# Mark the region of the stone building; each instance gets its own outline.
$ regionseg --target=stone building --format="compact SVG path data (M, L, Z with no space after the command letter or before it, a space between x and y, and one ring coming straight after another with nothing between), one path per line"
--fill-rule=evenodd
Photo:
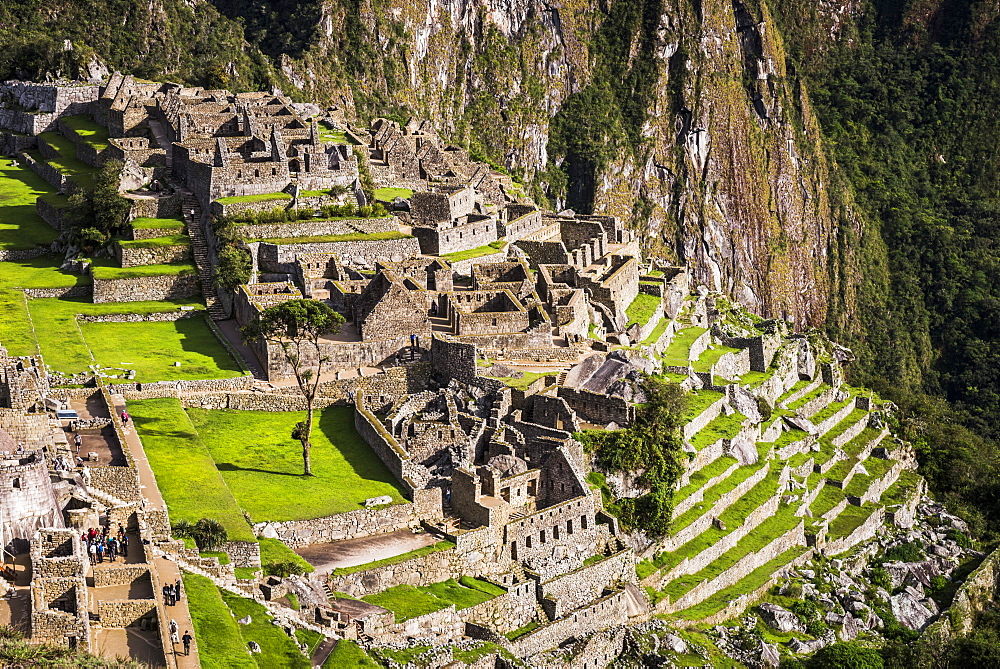
M16 443L6 431L0 429L0 502L0 537L4 549L22 552L27 543L39 528L59 528L64 526L63 516L49 474L48 465L41 451L19 452Z

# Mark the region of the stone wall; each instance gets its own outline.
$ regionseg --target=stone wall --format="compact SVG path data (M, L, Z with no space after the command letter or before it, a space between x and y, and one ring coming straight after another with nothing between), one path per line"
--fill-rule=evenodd
M179 190L168 195L150 196L141 196L131 195L127 196L131 203L130 218L180 218L182 214L182 195Z
M517 639L511 643L511 651L519 657L525 657L555 647L567 638L574 636L580 637L589 632L627 623L628 615L625 590L620 590L598 600L591 605L576 611L565 618L553 622Z
M535 583L529 580L511 586L506 593L458 612L464 622L483 625L504 635L520 628L539 617Z
M336 254L346 263L362 266L374 267L377 262L397 262L420 255L420 248L416 238L406 238L386 240L360 240L333 242L278 244L262 242L257 247L257 261L261 271L293 274L296 270L295 256L307 253L329 253Z
M156 618L156 601L152 599L141 599L139 600L101 600L97 602L98 615L101 625L105 628L117 628L136 627L140 626L141 619L146 618L152 620Z
M205 315L203 309L186 311L139 313L85 315L81 314L76 315L76 319L80 322L113 323L165 322L172 322Z
M599 598L605 589L623 582L632 582L636 581L635 562L635 555L630 547L595 563L590 564L540 584L539 589L547 612L554 618L560 618L572 611L582 607Z
M838 555L875 536L885 523L885 509L880 507L875 510L863 523L847 536L833 541L828 541L822 548L822 552L826 555Z
M460 577L463 573L455 573L453 566L457 561L456 549L450 549L418 557L399 563L381 566L368 570L345 575L330 575L328 582L330 590L347 594L353 597L358 598L377 593L389 588L404 584L422 586Z
M450 263L453 272L460 275L465 276L471 275L472 269L475 265L491 264L506 262L508 261L508 250L505 248L494 253L467 259Z
M419 527L423 515L414 503L402 503L379 509L360 509L315 519L278 522L268 522L254 524L254 534L261 536L280 539L289 546L297 547L376 535L410 527Z
M217 201L212 201L210 213L215 217L225 216L230 217L235 217L272 211L276 209L290 209L293 202L291 195L283 194L275 199L250 202L224 203Z
M109 495L125 502L136 502L142 499L139 483L138 472L134 467L86 467L84 475L89 485Z
M261 568L260 548L259 543L244 541L230 541L223 545L222 549L230 558L230 562L233 567L242 568Z
M126 268L147 265L172 264L188 261L191 256L191 249L190 244L184 244L149 247L115 244L116 257L121 267Z
M29 154L25 152L18 155L18 160L24 163L58 191L65 192L72 188L70 179L46 162L41 162L37 161Z
M44 197L40 197L36 199L35 205L36 213L54 229L61 232L65 232L70 228L70 224L65 220L64 213L67 209L54 206Z
M128 564L121 566L115 566L104 569L94 570L93 574L94 582L94 587L99 587L123 585L131 584L134 581L145 576L149 577L149 566L142 564Z
M92 286L74 286L63 288L34 288L22 289L26 296L30 298L53 298L62 299L78 297L88 297L92 295Z
M245 239L286 239L326 235L340 235L360 233L366 234L398 231L398 220L394 217L329 220L303 220L283 222L244 224L238 225L238 231Z
M194 297L200 293L200 289L197 275L193 273L174 276L150 276L105 280L93 279L93 303L148 301L177 300Z
M447 377L467 381L475 380L478 374L476 362L477 356L477 346L473 343L459 342L435 333L432 340L431 351L431 364L435 372Z
M560 386L558 390L558 397L564 399L582 419L592 423L603 425L613 422L621 426L628 426L635 418L635 408L630 402L619 397L614 397L579 389Z

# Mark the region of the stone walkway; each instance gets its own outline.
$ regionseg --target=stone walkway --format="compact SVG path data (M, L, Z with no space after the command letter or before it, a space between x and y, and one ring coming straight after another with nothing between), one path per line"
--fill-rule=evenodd
M195 632L185 596L176 606L165 607L162 599L161 584L172 583L180 578L180 571L176 564L166 558L153 556L148 562L154 575L154 583L161 583L160 588L154 588L160 611L167 611L160 621L162 632L166 638L170 635L166 632L169 619L175 619L179 628L178 636L183 636L186 629ZM126 445L138 471L140 486L147 509L165 510L166 506L155 480L153 473L135 430L130 425L126 430ZM184 669L196 669L201 666L198 658L197 641L193 641L190 656L183 655L183 646L178 643L179 653L174 649L167 649L166 657L168 666ZM125 399L117 395L112 395L115 412L120 415L125 408Z
M329 543L315 544L294 550L315 568L317 574L327 574L337 568L350 567L403 554L427 546L432 545L438 541L435 537L427 533L415 534L406 529L388 533L362 538Z

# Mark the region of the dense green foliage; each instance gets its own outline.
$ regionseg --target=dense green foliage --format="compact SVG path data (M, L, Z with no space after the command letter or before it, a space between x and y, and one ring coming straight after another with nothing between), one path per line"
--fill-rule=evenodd
M1000 18L982 2L929 4L904 1L866 0L836 40L827 39L819 12L794 0L776 0L773 4L788 46L790 70L803 76L838 168L832 194L840 197L841 239L837 250L847 282L861 276L854 315L840 291L835 291L830 319L831 337L853 347L859 358L852 371L856 383L870 386L901 405L903 435L916 444L924 470L934 491L976 518L977 530L1000 528L1000 506L996 485L1000 454L991 440L1000 435L1000 305L997 289L1000 206L996 146L1000 134L996 121L1000 84ZM859 237L853 224L856 212L866 220L867 230ZM946 396L951 407L932 398Z
M69 77L86 76L88 66L95 57L110 68L155 80L164 78L213 87L228 87L240 90L268 89L280 77L259 51L246 45L240 23L223 17L210 3L178 0L102 0L90 2L66 2L54 4L45 0L8 0L0 4L0 41L5 47L0 53L0 79L40 80L48 73ZM64 40L71 40L73 50L64 50Z
M54 669L141 669L147 665L142 663L120 658L112 660L78 650L72 650L52 644L30 643L22 631L4 625L0 630L0 667L48 667Z
M679 431L682 412L685 406L684 395L679 386L654 377L647 377L644 383L648 401L637 408L635 421L627 428L615 431L587 431L578 435L587 449L594 452L601 468L617 472L642 472L637 481L650 490L640 497L621 499L616 505L620 519L630 527L639 527L654 535L663 535L669 530L673 507L673 491L682 472L682 443Z
M118 188L124 164L118 161L109 161L94 174L93 186L85 190L77 191L69 197L69 206L66 213L72 228L71 232L78 245L86 252L92 252L102 246L115 234L121 231L127 224L130 207L130 202L119 194Z

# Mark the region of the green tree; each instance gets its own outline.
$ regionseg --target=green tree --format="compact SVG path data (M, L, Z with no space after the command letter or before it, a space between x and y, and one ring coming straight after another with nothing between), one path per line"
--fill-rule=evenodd
M217 549L226 543L228 539L228 533L225 527L217 520L208 518L202 518L190 528L190 536L194 539L200 550L205 551L209 551Z
M217 263L213 271L214 281L219 285L229 290L233 290L239 285L248 283L251 277L252 261L249 253L246 249L233 245L227 245L218 254Z
M310 459L311 445L311 435L314 419L314 403L323 369L329 359L321 350L320 339L325 335L338 333L345 319L325 304L315 300L301 299L287 301L264 310L260 315L257 322L243 328L242 332L245 339L278 345L292 368L299 389L306 401L307 409L306 420L295 427L291 436L301 442L305 476L312 476Z

